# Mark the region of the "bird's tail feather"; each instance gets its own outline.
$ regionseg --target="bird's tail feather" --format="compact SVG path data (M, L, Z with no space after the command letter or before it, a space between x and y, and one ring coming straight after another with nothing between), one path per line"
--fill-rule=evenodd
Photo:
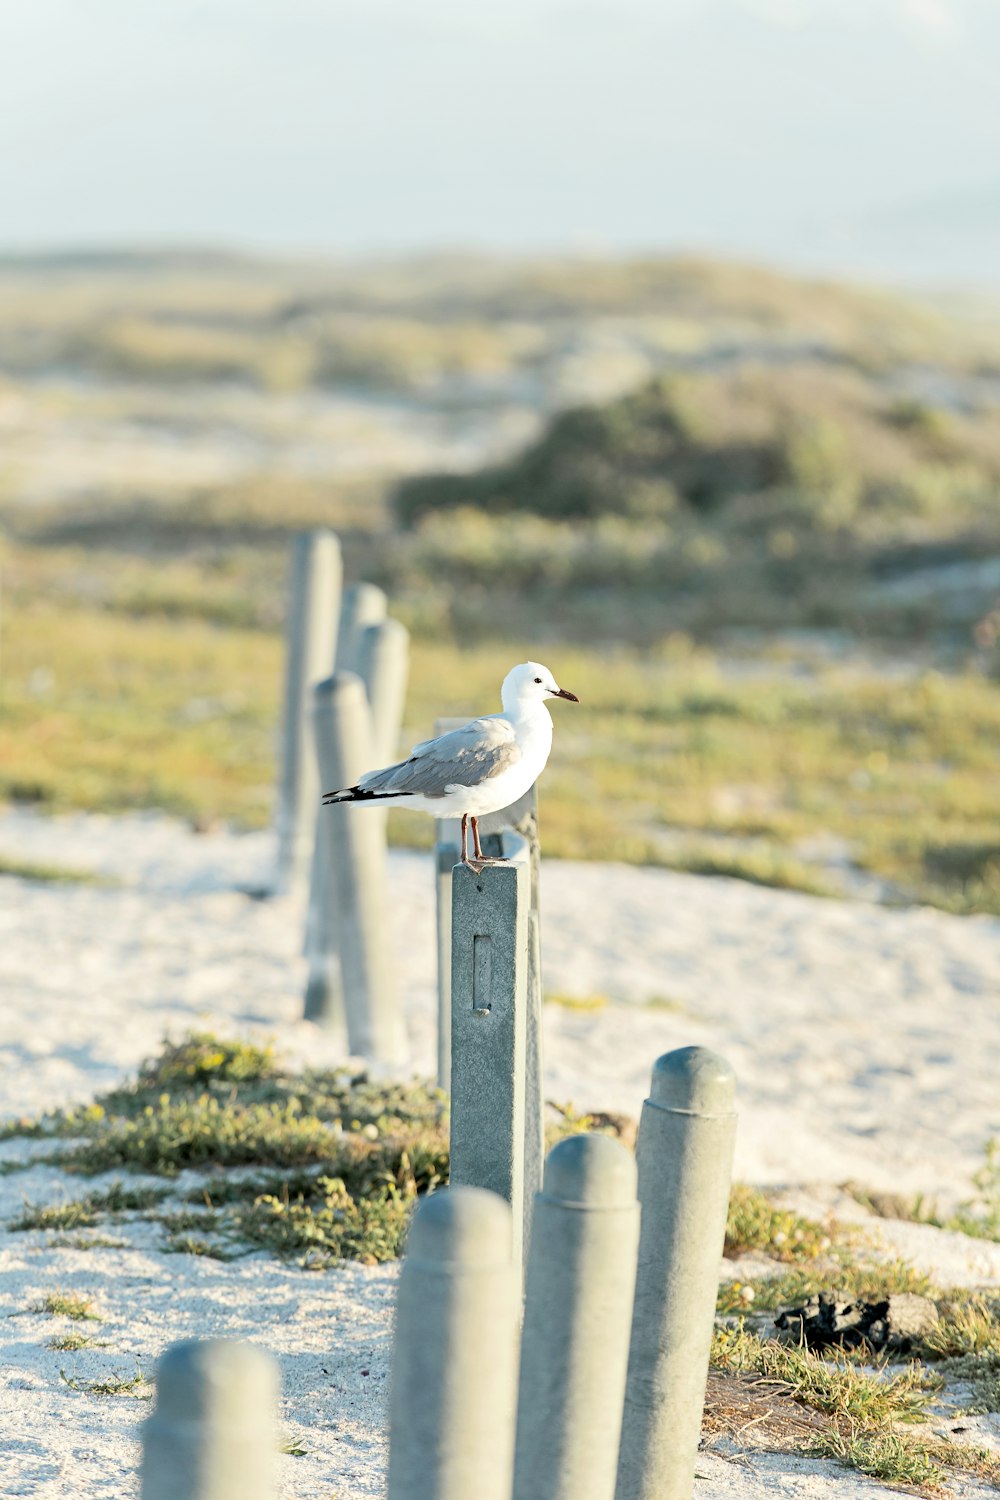
M357 785L350 788L324 793L322 797L322 805L327 806L336 804L362 801L392 799L413 794L406 792L380 792L363 788Z

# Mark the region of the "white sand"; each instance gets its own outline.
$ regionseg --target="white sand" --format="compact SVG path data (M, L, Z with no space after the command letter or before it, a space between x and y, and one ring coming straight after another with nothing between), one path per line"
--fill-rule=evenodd
M547 862L542 887L546 986L551 992L611 997L605 1009L582 1013L551 1005L546 1010L546 1091L556 1099L638 1113L653 1058L677 1044L707 1043L731 1058L741 1082L737 1175L749 1181L798 1185L797 1201L846 1216L861 1213L835 1186L848 1176L876 1187L926 1192L946 1207L967 1198L985 1139L1000 1132L996 1063L1000 1038L1000 922L832 902L666 872ZM128 1248L91 1251L47 1247L39 1233L0 1238L0 1314L9 1316L0 1391L0 1494L95 1497L134 1493L140 1401L96 1397L63 1382L148 1372L165 1344L185 1335L216 1333L257 1340L282 1358L285 1433L310 1450L306 1458L282 1457L281 1494L307 1500L378 1495L384 1482L384 1395L395 1268L345 1267L316 1276L257 1257L231 1264L160 1254L154 1233L142 1225L126 1233ZM264 877L272 847L266 836L201 835L159 816L43 818L14 810L0 815L0 853L98 871L123 881L115 888L0 881L0 1115L22 1114L87 1097L119 1079L162 1041L195 1025L274 1036L293 1058L340 1061L338 1040L299 1020L304 977L301 900L253 901L235 889ZM415 1070L429 1074L433 1052L432 879L428 857L399 851L391 859L394 933ZM738 1467L705 1453L696 1496L775 1494L889 1493L830 1465L759 1455ZM1000 1284L1000 1247L903 1223L879 1227L886 1246L956 1284ZM66 1321L24 1313L47 1290L72 1288L95 1294L106 1321L88 1326L108 1347L65 1355L45 1346ZM0 1178L0 1216L11 1218L24 1197L48 1201L67 1191L53 1168ZM32 1149L16 1141L0 1148L7 1159Z

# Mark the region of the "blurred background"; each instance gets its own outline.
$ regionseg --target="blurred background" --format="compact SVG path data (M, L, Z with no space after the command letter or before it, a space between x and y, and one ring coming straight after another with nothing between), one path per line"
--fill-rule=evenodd
M1000 913L1000 812L996 792L1000 656L1000 10L992 0L507 0L502 7L394 0L10 0L0 11L0 798L46 810L161 807L200 826L260 827L270 819L289 533L328 524L342 536L349 575L380 582L415 635L407 732L422 738L437 715L491 710L507 666L534 655L584 700L561 718L543 795L543 839L549 854L666 865L832 894ZM428 839L429 826L399 818L397 840Z

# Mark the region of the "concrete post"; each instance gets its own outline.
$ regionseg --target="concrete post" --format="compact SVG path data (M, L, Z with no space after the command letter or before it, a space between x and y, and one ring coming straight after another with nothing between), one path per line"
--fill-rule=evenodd
M356 673L360 671L360 649L362 632L368 627L379 623L387 617L387 598L385 592L377 586L366 582L360 582L349 586L344 590L339 622L335 668L336 672L350 671Z
M703 1047L688 1047L665 1054L654 1064L650 1096L643 1106L637 1148L641 1230L616 1500L690 1500L701 1424L728 1203L736 1121L734 1072L723 1058Z
M324 953L338 952L350 1052L367 1060L374 1069L390 1071L405 1061L405 1035L393 980L388 943L388 905L384 839L377 820L369 820L369 807L348 805L323 807L319 824L328 883L319 938ZM343 672L317 685L315 692L317 746L325 783L331 787L351 786L371 764L369 712L363 685L355 675ZM330 1007L329 1020L336 1020L336 1007Z
M461 819L435 819L436 920L438 997L437 1074L438 1086L446 1092L450 1092L451 1022L451 934L452 888L451 873L460 856ZM435 721L434 735L439 736L465 723L464 719L443 717Z
M527 841L531 895L528 920L528 968L526 1024L525 1161L524 1198L528 1224L535 1195L541 1189L544 1154L544 1117L542 1079L542 992L539 901L540 871L537 788L533 786L523 797L509 807L479 820L484 853L494 856L504 854L503 832L511 827ZM435 852L437 889L438 989L438 1086L450 1090L451 998L451 870L457 861L460 843L460 820L438 819ZM461 718L439 718L434 727L438 736L467 722Z
M439 841L435 844L436 919L438 978L437 1080L439 1088L448 1093L451 1087L451 958L452 936L452 870L459 860L460 850L458 843L441 842L439 832ZM439 820L439 830L442 823L452 820Z
M277 1450L276 1416L280 1382L277 1364L271 1356L248 1344L219 1339L187 1341L170 1346L161 1358L157 1367L155 1409L144 1424L141 1472L141 1500L272 1500Z
M305 1016L314 1019L325 1013L331 1002L333 980L330 971L335 951L328 946L325 952L320 946L319 934L324 925L321 910L329 907L329 876L322 857L320 840L316 837L310 879L310 890L303 949L309 960L309 977L307 982ZM385 592L374 585L359 582L344 589L336 640L335 672L349 671L364 677L361 646L365 631L385 618L387 603ZM377 758L379 749L373 743L371 763L360 769L367 770L385 762ZM371 814L384 829L386 815L384 810ZM328 927L325 936L328 945L333 939Z
M517 1285L511 1258L511 1216L506 1204L490 1193L471 1187L455 1187L432 1194L421 1202L414 1216L399 1281L391 1367L388 1500L510 1500L513 1456L516 1365Z
M303 1019L314 1021L331 1031L342 1031L345 1025L344 995L338 949L337 907L332 894L332 861L337 857L334 852L343 823L337 810L324 807L317 798L316 813L316 832L311 870L303 949L308 965L303 1012ZM326 778L334 768L321 745L321 718L330 712L329 701L323 693L314 691L313 730L322 791L337 789Z
M524 840L530 876L530 900L528 916L528 969L526 1007L525 1138L524 1194L525 1212L524 1239L526 1245L530 1243L531 1218L537 1193L541 1191L545 1151L544 1124L542 1025L543 1000L540 939L540 851L537 786L533 786L516 803L479 821L485 852L510 855L511 829L519 844Z
M452 871L451 1096L450 1154L452 1183L484 1187L505 1198L512 1208L514 1265L521 1266L523 1235L525 1017L527 962L528 869L523 861L486 867L477 875L469 866L457 864Z
M517 1500L613 1500L629 1345L639 1226L635 1159L619 1142L601 1135L577 1135L557 1144L546 1162L543 1191L537 1196L528 1260L525 1316L521 1352L514 1493Z
M282 729L282 760L277 813L278 848L275 887L284 892L307 870L312 852L318 783L310 723L312 686L331 671L336 645L342 571L339 541L331 532L318 530L297 535L292 539L290 592L286 637L286 667Z
M387 619L362 629L359 635L357 672L365 685L371 713L373 739L372 748L372 767L390 764L397 759L406 697L409 655L409 632L398 621Z

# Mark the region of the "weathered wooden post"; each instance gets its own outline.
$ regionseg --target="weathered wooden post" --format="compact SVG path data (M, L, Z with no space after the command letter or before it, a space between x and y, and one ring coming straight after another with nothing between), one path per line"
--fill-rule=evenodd
M335 667L336 672L347 671L358 673L360 666L359 656L362 632L368 627L379 623L386 618L388 603L386 593L376 585L365 582L358 582L344 589L339 621Z
M342 571L340 547L337 538L329 531L319 530L296 535L292 540L288 619L286 630L286 667L282 730L282 758L277 815L278 848L275 885L277 891L287 890L308 868L314 835L318 781L310 724L312 686L331 671L336 645Z
M339 954L340 976L350 1052L380 1070L392 1070L406 1059L405 1035L393 979L386 931L387 893L384 838L377 819L369 820L370 808L347 805L324 807L319 826L328 881L319 942L324 952ZM315 688L317 745L324 778L331 787L351 786L371 763L369 712L363 685L355 675L342 672L322 682ZM337 1021L336 996L329 996L326 1012L313 1018Z
M451 1095L450 1138L451 1182L490 1189L511 1204L514 1264L520 1268L523 1253L524 1173L525 1028L529 873L523 858L507 864L486 866L478 874L468 865L457 864L452 872Z
M635 1159L621 1143L601 1135L579 1135L560 1142L547 1157L543 1189L536 1200L527 1266L525 1315L521 1349L514 1493L516 1500L613 1500L629 1344L639 1228Z
M518 1286L511 1257L511 1216L506 1204L489 1192L459 1185L424 1198L414 1216L399 1281L391 1370L388 1500L510 1500L514 1434Z
M215 1339L172 1344L161 1358L156 1371L156 1407L144 1425L141 1473L141 1500L272 1500L277 1448L277 1406L280 1384L277 1364L269 1354L246 1343Z
M409 654L409 633L400 622L388 618L366 627L360 632L357 654L357 672L365 686L371 714L373 767L392 763L397 757L406 698Z
M724 1059L706 1048L688 1047L665 1054L654 1064L650 1095L643 1107L637 1145L638 1178L641 1219L636 1286L616 1495L618 1500L690 1500L702 1417L728 1203L736 1121L734 1072Z

